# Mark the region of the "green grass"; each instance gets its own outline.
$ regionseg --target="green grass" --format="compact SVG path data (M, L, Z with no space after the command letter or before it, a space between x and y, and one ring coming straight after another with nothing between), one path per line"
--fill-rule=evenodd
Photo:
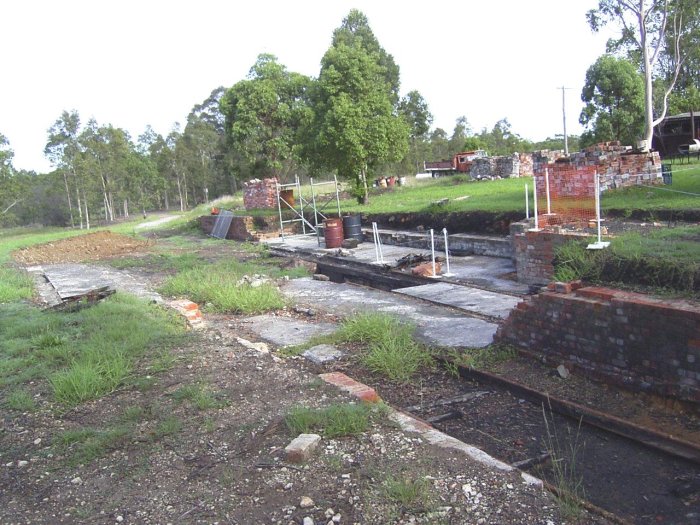
M395 477L391 475L383 482L384 495L391 501L406 510L415 512L427 510L425 509L431 505L432 497L430 490L430 484L428 480L422 477L413 477L409 476Z
M36 403L31 394L25 388L16 388L8 393L4 401L6 407L12 410L25 412L36 410Z
M179 433L183 429L183 424L181 420L176 416L169 416L159 422L156 428L154 437L158 439L173 436Z
M312 409L305 407L294 407L285 418L285 423L292 434L319 432L325 437L330 438L360 435L368 429L372 418L372 407L366 404L337 404L321 409Z
M614 209L629 210L645 210L650 211L666 209L679 210L690 210L700 208L700 164L693 165L673 165L673 184L666 186L641 186L603 192L601 204L604 214L606 210ZM697 194L695 196L676 192L684 192Z
M54 445L59 453L66 455L68 464L74 466L88 463L126 445L133 438L133 427L125 425L119 425L103 430L98 430L86 427L65 431L54 437Z
M524 186L527 182L532 187L531 178L506 179L491 181L482 181L476 182L468 181L463 177L454 176L437 179L429 179L416 182L410 186L396 187L392 190L370 195L370 204L361 206L352 200L342 201L341 206L343 212L380 213L415 212L457 212L481 210L496 212L524 211ZM432 203L446 198L450 201L436 209ZM466 196L469 198L458 200L454 199Z
M397 382L406 382L423 367L430 366L433 358L425 347L414 340L415 325L403 322L391 315L381 313L357 314L345 320L334 336L337 341L359 343L365 346L360 357L362 363L370 370Z
M266 271L273 277L281 275L281 271L273 267L261 267L260 263L244 263L234 260L224 260L207 266L199 266L182 272L167 280L160 289L161 293L172 296L184 296L195 302L206 305L210 311L219 312L231 312L247 314L252 314L282 308L285 304L282 294L272 283L266 283L255 288L247 284L236 284L245 275L250 275Z
M214 394L207 388L200 384L192 384L181 387L172 394L173 399L180 403L187 401L199 410L206 410L220 408L226 405L218 400Z
M118 293L94 306L74 312L43 311L30 305L18 303L0 305L0 389L13 387L33 379L45 379L49 381L56 400L69 406L103 395L122 385L132 373L137 362L152 352L157 356L182 339L184 331L181 321L172 313L134 297Z
M167 271L185 271L196 267L202 265L203 261L201 257L195 253L174 253L163 252L156 254L150 254L140 257L127 257L108 261L111 266L119 269L134 268L142 268L157 269Z
M641 285L697 295L700 290L700 226L689 226L685 227L657 229L644 234L630 232L611 239L610 248L603 250L586 250L586 242L570 242L555 251L555 279L561 281L580 279L590 282L614 284Z
M517 350L511 346L498 344L493 344L483 348L466 348L449 352L449 359L445 365L448 371L458 376L458 371L452 367L459 365L470 368L481 369L488 368L496 364L510 360L517 356Z

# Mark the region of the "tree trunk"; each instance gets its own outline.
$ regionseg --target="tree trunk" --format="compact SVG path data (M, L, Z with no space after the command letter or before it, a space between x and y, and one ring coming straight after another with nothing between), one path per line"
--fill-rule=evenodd
M71 224L71 228L75 228L73 212L72 203L68 181L67 175L65 171L66 170L62 170L63 179L64 179L65 188L67 196L69 211Z
M183 195L182 187L179 176L176 179L177 186L180 204L180 210L181 212L185 210L184 206L184 202Z
M169 203L169 199L167 189L164 193L164 202L165 210L168 211L170 206Z
M86 229L89 230L90 228L90 220L89 215L88 202L86 198L84 188L82 191L83 197L83 201L85 209L85 211Z
M123 202L124 216L125 218L129 218L128 200L125 198Z
M82 208L82 204L80 196L80 191L76 181L76 195L77 207L79 212L80 230L84 229L83 213Z
M360 181L362 186L363 192L360 203L363 204L369 204L369 194L367 180L366 169L365 165L360 172Z
M639 14L640 34L640 41L642 49L643 59L643 69L645 85L645 130L644 138L645 142L643 150L648 152L651 147L654 126L653 109L653 94L652 71L652 66L649 54L649 50L647 44L647 36L646 29L643 22L642 13Z
M143 218L146 219L147 215L146 216L145 203L143 188L140 188L141 204Z

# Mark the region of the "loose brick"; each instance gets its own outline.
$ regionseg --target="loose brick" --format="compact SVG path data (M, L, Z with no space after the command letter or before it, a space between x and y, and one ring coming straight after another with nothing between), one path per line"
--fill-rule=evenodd
M322 379L328 383L336 386L342 390L351 394L361 400L370 403L374 403L380 401L380 398L374 389L354 380L342 373L338 372L320 374L321 379Z
M321 440L321 436L316 434L301 434L291 442L285 449L286 459L292 463L302 463L307 461L317 447Z

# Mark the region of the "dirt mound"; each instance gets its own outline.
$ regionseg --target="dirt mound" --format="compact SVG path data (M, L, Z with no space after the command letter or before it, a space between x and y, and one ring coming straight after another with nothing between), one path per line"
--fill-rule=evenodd
M79 262L99 260L145 250L153 243L108 231L102 231L60 240L26 248L13 252L12 256L18 262L25 265L47 264L67 262Z

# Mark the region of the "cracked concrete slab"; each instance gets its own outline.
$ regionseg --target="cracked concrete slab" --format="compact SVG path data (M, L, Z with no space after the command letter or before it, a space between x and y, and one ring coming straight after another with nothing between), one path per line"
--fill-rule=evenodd
M306 343L314 336L329 334L335 331L337 328L334 324L328 323L311 323L302 321L292 318L280 317L269 315L260 315L246 319L245 323L250 324L249 328L261 338L280 347L297 345Z
M511 259L506 258L475 255L467 256L456 256L450 255L450 281L469 283L496 291L517 294L528 294L529 286L506 277L515 273L515 265ZM338 249L326 249L319 245L315 237L305 236L289 236L282 239L272 239L265 241L271 246L290 254L299 253L312 254L318 257L326 255L336 255ZM382 245L383 259L385 263L394 266L399 259L409 254L430 254L430 252L419 248L412 248L390 245ZM356 248L344 251L349 259L370 265L376 262L377 257L374 244L370 242L364 242ZM444 252L436 252L436 256L444 256Z
M345 316L368 311L389 313L416 323L416 337L428 345L446 347L484 347L491 343L498 324L471 317L444 307L425 303L408 296L404 296L352 284L318 281L308 278L290 280L281 288L284 294L298 302L325 309L329 313Z
M398 289L393 292L414 297L484 315L505 319L513 308L520 302L521 298L466 286L442 282Z
M148 279L137 276L126 271L100 266L71 263L29 267L28 271L34 274L44 275L47 280L58 295L60 299L65 299L86 293L105 286L130 293L144 299L160 303L164 300L158 293L152 290ZM46 300L51 304L51 291L46 289Z
M309 360L317 364L321 364L339 359L345 354L333 345L323 344L321 345L317 345L305 351L302 355Z

